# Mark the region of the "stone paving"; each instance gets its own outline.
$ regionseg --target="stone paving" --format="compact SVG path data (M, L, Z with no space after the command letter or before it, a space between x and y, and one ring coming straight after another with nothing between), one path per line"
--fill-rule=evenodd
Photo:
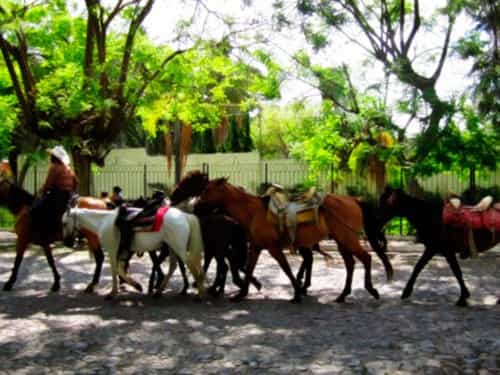
M261 293L251 288L249 300L235 304L225 299L197 301L194 295L178 296L181 285L180 275L175 276L170 288L160 300L127 290L116 301L105 301L103 297L110 287L109 269L106 262L98 294L88 295L81 292L91 277L93 262L87 252L58 248L54 252L62 280L62 290L56 294L48 292L53 280L44 257L36 247L27 253L13 292L0 292L0 373L33 374L155 374L293 374L500 374L500 305L495 304L500 292L500 247L474 260L460 261L472 295L470 308L457 308L454 303L458 297L458 286L443 258L435 258L420 276L411 300L402 302L399 297L411 270L422 250L422 246L406 241L390 241L390 258L395 266L395 281L386 283L381 262L374 258L373 279L381 295L381 301L374 300L363 288L363 269L357 262L352 295L344 305L333 302L342 290L345 274L341 257L335 251L333 266L316 256L310 293L299 306L286 301L293 296L288 281L273 259L265 251L260 257L255 275L264 283ZM6 281L13 263L14 253L5 246L0 253L0 280ZM144 257L133 261L131 271L146 286L150 261ZM288 256L293 268L297 269L300 258ZM230 281L228 293L236 291ZM214 277L212 267L208 277Z

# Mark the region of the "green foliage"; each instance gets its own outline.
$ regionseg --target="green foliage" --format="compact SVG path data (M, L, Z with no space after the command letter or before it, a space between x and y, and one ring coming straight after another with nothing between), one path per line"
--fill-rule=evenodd
M427 176L443 171L450 170L465 173L467 174L472 168L478 169L495 170L500 164L500 145L498 135L495 131L491 123L483 123L483 120L473 108L462 104L460 112L446 128L442 131L439 141L430 153L427 158L416 165L414 169L417 174Z

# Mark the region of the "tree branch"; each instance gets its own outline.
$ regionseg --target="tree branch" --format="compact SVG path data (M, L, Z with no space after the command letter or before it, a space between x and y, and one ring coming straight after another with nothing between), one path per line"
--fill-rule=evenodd
M434 73L431 78L433 82L436 82L440 75L444 64L448 49L449 45L450 38L454 23L454 18L450 17L449 18L449 22L447 31L444 44L438 65Z
M419 28L421 23L419 7L419 0L414 0L414 17L412 29L408 38L406 41L402 50L402 54L406 56L417 32Z

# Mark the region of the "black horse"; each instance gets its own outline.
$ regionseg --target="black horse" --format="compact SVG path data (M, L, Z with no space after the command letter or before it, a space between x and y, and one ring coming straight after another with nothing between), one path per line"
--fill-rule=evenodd
M402 294L403 299L408 298L412 293L414 284L419 274L429 261L437 254L443 255L447 261L460 286L460 296L456 304L460 306L466 306L470 294L464 282L462 272L456 257L457 252L465 254L469 251L464 229L450 226L444 224L442 218L444 203L440 201L433 201L412 197L400 189L394 189L387 187L381 196L379 201L380 217L380 225L383 226L394 217L405 217L417 231L418 240L425 246L424 252L415 267ZM499 236L486 229L475 229L473 233L476 246L479 252L485 251L495 246L500 240Z
M193 212L199 218L205 250L204 255L204 271L207 271L211 261L215 258L217 265L216 277L208 292L215 296L221 295L224 291L228 268L231 272L233 281L240 289L245 285L239 273L245 271L248 246L245 231L236 221L225 214L220 207L205 204L197 203L192 207L188 207L187 200L200 194L200 186L205 186L208 181L208 176L198 171L193 171L185 176L174 189L170 197L171 205ZM249 281L260 291L261 283L252 276ZM229 268L227 265L225 259L229 260Z

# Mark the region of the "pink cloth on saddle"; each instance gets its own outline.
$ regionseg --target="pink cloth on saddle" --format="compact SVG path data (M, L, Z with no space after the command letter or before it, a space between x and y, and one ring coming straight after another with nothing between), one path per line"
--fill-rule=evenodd
M443 207L443 223L449 225L459 227L469 227L473 229L486 229L500 231L500 210L493 207L481 212L473 211L471 210L473 206L462 206L457 209L448 203Z
M169 208L169 206L161 206L157 211L155 215L154 222L153 221L152 231L159 231L163 222L164 215L166 214Z

